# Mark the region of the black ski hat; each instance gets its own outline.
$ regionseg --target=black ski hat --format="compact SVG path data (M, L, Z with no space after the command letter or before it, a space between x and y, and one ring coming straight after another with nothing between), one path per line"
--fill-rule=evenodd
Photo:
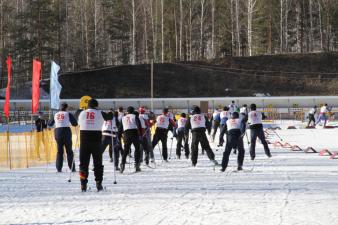
M95 99L93 98L89 100L88 103L88 108L94 109L98 107L98 101Z
M130 106L127 108L127 112L131 114L132 113L135 111L134 107Z
M256 104L251 104L250 107L251 110L256 110L257 106L256 108Z
M223 111L228 111L229 109L229 107L225 106L223 107Z
M239 118L239 113L237 112L233 112L232 115L232 119L236 119Z
M193 106L192 111L193 114L200 114L201 112L200 108L197 106Z
M66 103L62 103L61 106L61 110L64 111L68 108L68 104Z
M168 113L169 111L169 109L168 108L164 108L162 112L164 113Z
M185 113L181 113L181 115L180 116L184 118L186 118L186 114Z

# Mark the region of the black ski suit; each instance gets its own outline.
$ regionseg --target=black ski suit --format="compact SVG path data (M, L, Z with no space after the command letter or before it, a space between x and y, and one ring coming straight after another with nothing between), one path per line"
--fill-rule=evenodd
M72 148L72 134L71 130L69 126L70 124L73 126L77 126L78 124L73 114L63 111L59 111L61 112L56 113L54 117L55 118L51 120L48 125L51 126L57 125L54 131L54 136L57 143L57 151L56 164L56 168L58 172L62 172L64 148L65 148L67 154L67 158L68 166L74 173L75 171L75 162L73 166L72 164L74 156L74 154ZM64 120L68 120L69 121L64 121ZM69 114L66 116L64 115Z
M201 144L202 149L206 151L208 158L212 161L216 162L215 160L215 156L210 146L205 132L209 122L207 118L207 117L202 114L193 114L188 120L185 127L185 130L186 136L191 128L192 135L191 152L191 158L192 164L194 167L197 163L198 157L198 146L200 142ZM192 124L196 122L194 121L200 121L198 125Z
M101 183L103 179L102 151L102 146L101 142L102 136L102 130L103 120L112 120L113 116L113 112L106 113L99 110L93 109L88 109L81 112L79 116L80 134L80 170L79 174L81 183L83 185L87 184L88 180L88 169L90 161L90 157L93 156L94 172L95 180L97 183ZM100 117L102 119L96 119Z
M244 159L245 152L243 142L243 135L245 131L246 122L245 120L237 119L229 119L227 122L228 131L226 136L227 140L225 148L225 151L223 152L222 165L222 171L223 171L227 168L229 160L229 158L232 149L237 149L238 151L237 161L238 167L242 167Z
M251 135L249 136L251 136L250 152L251 160L254 160L256 155L255 153L255 149L257 137L259 138L261 142L264 147L265 154L269 157L271 157L271 155L270 150L266 141L262 123L259 121L256 123L252 124L253 117L261 117L261 119L267 118L265 116L265 115L260 112L255 111L251 111L248 116L250 125ZM254 115L254 116L252 115L253 113Z
M128 114L122 118L122 125L123 131L124 149L122 157L122 161L121 164L123 165L123 169L126 162L126 159L131 150L131 145L133 144L135 149L134 156L135 162L135 166L136 168L140 166L141 158L140 142L141 138L141 124L139 118L135 115L133 114ZM135 116L135 123L136 123L134 128L130 128L126 127L124 120L124 118L128 116L129 118L129 115L131 115Z

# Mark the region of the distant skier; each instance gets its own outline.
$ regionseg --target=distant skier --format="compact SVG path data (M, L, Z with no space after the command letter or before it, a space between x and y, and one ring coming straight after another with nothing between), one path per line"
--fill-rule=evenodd
M160 140L162 144L162 154L163 160L167 162L168 157L167 146L167 139L169 124L173 125L172 126L172 127L176 127L176 124L174 120L168 116L168 108L164 108L163 111L162 115L159 115L156 119L156 128L155 133L153 137L152 144L152 146L153 150Z
M311 108L308 114L308 121L309 119L307 127L310 127L312 121L313 123L313 127L316 123L315 119L315 115L317 111L317 107L316 105L312 108Z
M242 119L245 118L247 119L248 115L248 111L247 106L245 103L240 109L239 119L240 118Z
M180 117L177 122L177 140L176 155L179 160L181 156L181 153L182 141L184 142L184 146L185 154L186 159L188 159L190 154L188 141L189 139L188 135L190 134L188 133L186 133L185 130L185 126L187 122L186 114L185 113L181 113Z
M327 121L327 115L329 111L328 108L328 104L325 103L320 109L320 113L316 123L315 125L316 125L322 121L324 120L324 125L323 125L325 128Z
M238 112L233 112L233 113L230 119L228 119L226 123L227 125L228 132L227 133L227 141L224 153L223 154L221 171L224 172L226 169L228 165L229 157L232 149L236 149L238 150L238 154L237 159L238 170L242 170L245 152L243 142L243 136L245 132L246 124L245 120L240 119L239 116Z
M192 112L192 114L186 124L185 129L186 134L188 133L191 128L192 135L191 152L191 156L192 166L196 166L198 157L198 146L200 142L201 144L201 148L205 150L209 159L216 165L219 163L215 160L215 156L209 144L206 134L206 129L208 121L205 115L202 114L200 109L198 106L194 106Z
M103 154L107 146L109 146L109 153L110 161L113 162L116 170L120 170L119 165L119 161L120 151L123 151L120 142L118 141L117 134L119 125L118 114L112 109L109 111L114 114L114 116L112 120L108 120L103 123L102 128L102 154ZM113 156L112 139L113 137L114 149L114 159Z
M212 117L212 125L213 131L212 136L212 140L214 143L215 136L219 127L220 127L220 120L221 122L220 115L220 111L221 111L220 109L216 109L213 114Z
M61 110L55 114L53 119L49 122L48 126L54 126L55 123L54 135L57 145L56 168L58 172L62 172L63 162L64 146L67 154L67 160L69 169L71 169L73 173L76 171L75 166L75 162L73 165L74 159L73 161L74 155L72 148L72 133L69 125L77 126L78 124L73 114L67 112L68 104L64 102L61 106Z
M41 143L43 143L45 148L47 148L47 143L45 139L45 135L43 131L47 128L47 122L43 117L43 112L39 112L38 117L35 121L36 132L35 135L35 153L37 154L37 158L40 159L41 159L40 152Z
M233 112L237 112L238 108L236 104L235 105L235 101L232 101L230 105L227 107L229 108L228 113L229 111L229 116L231 116Z
M101 131L104 121L113 120L113 113L109 112L110 113L101 112L103 111L97 109L98 107L98 101L92 98L88 102L88 108L80 113L78 122L80 126L80 166L80 172L79 172L81 184L81 189L84 193L87 189L88 177L88 168L90 161L90 157L93 157L94 170L94 174L96 183L97 190L99 191L103 190L102 182L103 178L102 151L101 138L102 140L102 131Z
M227 130L227 121L229 117L230 119L230 115L229 108L226 106L225 106L220 114L220 129L219 142L218 147L219 147L223 146L224 142L224 135L226 134Z
M271 157L271 155L270 150L266 141L263 129L262 118L263 120L266 116L262 113L256 110L256 105L251 103L250 107L251 111L248 115L248 121L250 125L251 134L251 138L250 151L251 160L254 160L256 155L255 154L255 149L257 137L259 138L264 147L265 154L269 157Z
M130 151L130 150L132 143L135 149L134 155L135 161L135 172L139 172L142 170L140 169L141 157L140 142L142 139L142 129L140 120L137 114L136 116L134 107L130 106L127 109L127 113L126 115L122 117L123 135L124 144L124 148L121 165L120 166L120 170L122 174L125 168L126 160L126 159Z

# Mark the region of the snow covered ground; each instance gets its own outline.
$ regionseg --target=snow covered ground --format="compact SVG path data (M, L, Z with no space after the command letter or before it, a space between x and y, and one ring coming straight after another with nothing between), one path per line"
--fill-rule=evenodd
M143 166L141 173L133 174L133 167L126 166L125 174L117 174L117 184L113 184L112 164L108 160L108 152L105 152L104 161L105 169L104 180L105 192L96 193L92 171L89 177L90 192L80 193L80 183L77 174L73 174L72 183L67 182L69 174L64 165L64 173L56 173L53 163L48 166L3 172L0 173L0 224L63 224L164 225L209 225L238 225L338 225L338 160L330 160L328 156L320 156L315 153L292 152L286 149L270 146L273 156L270 160L265 157L261 144L257 144L257 156L255 166L252 172L248 171L252 168L246 144L245 172L234 172L236 165L236 156L232 154L229 167L225 173L220 173L217 166L216 171L205 155L200 155L196 169L190 166L191 162L185 159L177 160L173 158L169 163L161 163L157 149L157 168L153 169ZM276 130L284 141L304 147L311 146L318 150L324 147L338 151L338 129L324 129L308 130L304 129L284 130ZM217 160L221 160L223 148L215 151ZM279 139L275 135L271 141ZM169 138L168 144L169 150L171 142Z

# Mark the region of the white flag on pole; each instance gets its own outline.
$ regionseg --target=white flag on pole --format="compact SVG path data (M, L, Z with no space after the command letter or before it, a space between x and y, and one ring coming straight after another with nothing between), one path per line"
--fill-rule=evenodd
M58 80L58 71L60 70L60 66L58 65L53 61L51 63L50 83L50 91L51 105L51 109L59 109L60 101L60 95L62 87Z

